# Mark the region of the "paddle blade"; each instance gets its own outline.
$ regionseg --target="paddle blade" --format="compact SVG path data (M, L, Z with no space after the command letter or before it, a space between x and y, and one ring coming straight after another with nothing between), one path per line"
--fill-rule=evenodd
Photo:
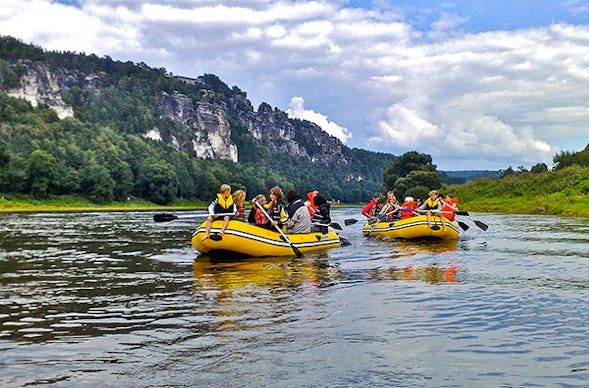
M291 243L290 245L297 257L299 258L303 257L303 255L298 248Z
M222 235L217 234L213 234L209 236L210 239L214 241L221 241L223 237L222 236Z
M330 225L333 229L341 231L342 230L343 230L340 224L336 223L331 223Z
M340 240L341 246L348 246L352 245L349 240L346 239L340 236L339 238Z
M469 225L463 222L459 221L457 221L457 222L461 229L463 229L465 231L469 229L470 228Z
M458 211L457 210L456 215L469 216L469 213L466 211Z
M163 213L159 213L154 215L154 221L157 222L166 222L174 220L178 218L178 217L172 214Z
M352 225L358 222L358 220L356 219L345 219L344 222L345 225L348 226Z
M473 220L473 221L481 230L486 231L488 229L488 225L482 222L477 220Z
M375 218L371 218L366 222L370 225L375 224L379 221L377 217L373 217Z

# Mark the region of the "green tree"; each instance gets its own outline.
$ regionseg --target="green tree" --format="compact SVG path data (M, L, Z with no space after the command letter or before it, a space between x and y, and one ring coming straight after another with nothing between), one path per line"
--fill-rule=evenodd
M383 184L382 191L385 192L390 190L394 190L396 197L403 198L410 189L417 186L422 187L426 187L429 189L439 189L442 184L442 179L440 175L436 170L436 165L433 164L431 156L427 154L421 154L414 151L410 151L400 156L389 164L383 171Z
M406 176L397 180L394 190L396 195L400 198L406 196L408 192L413 192L412 188L418 187L421 192L422 187L426 187L427 191L440 188L442 184L442 180L439 174L435 171L415 170L410 173ZM423 199L423 196L419 197Z
M91 200L98 203L105 203L112 202L114 198L114 190L116 183L112 178L108 169L100 165L94 164L89 166L82 183L85 190L85 194L88 195Z
M553 157L554 166L554 170L559 170L570 166L577 165L586 167L589 166L589 143L585 148L585 149L579 152L575 152L563 151Z
M174 168L169 164L163 161L154 160L143 168L139 185L141 189L142 197L158 204L165 205L171 203L176 197L178 189L178 179Z
M535 165L530 169L531 174L532 173L540 173L547 172L548 170L548 166L544 163L539 163Z
M57 163L54 157L50 154L41 150L34 150L31 155L27 172L30 192L33 197L38 199L47 198L51 193L56 177L56 169Z
M505 178L504 177L516 175L515 171L514 170L510 165L507 169L501 171L501 178Z

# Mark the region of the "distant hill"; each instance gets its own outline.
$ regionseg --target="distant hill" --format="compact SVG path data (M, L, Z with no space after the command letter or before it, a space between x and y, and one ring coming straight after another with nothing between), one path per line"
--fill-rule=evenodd
M286 113L264 102L255 110L245 92L235 86L230 87L212 73L192 78L174 76L162 68L156 69L141 63L115 61L107 57L44 50L9 37L0 37L0 160L0 191L6 193L26 193L41 198L54 194L71 194L89 197L97 201L109 201L133 196L164 204L180 199L211 199L221 183L229 183L235 189L247 189L249 199L277 184L285 191L294 187L302 194L315 189L332 198L347 202L366 201L382 185L382 170L397 156L348 147L313 123L288 117Z
M459 171L439 171L442 178L446 184L459 184L479 180L477 179L484 178L497 179L501 177L501 171L481 170L461 170Z

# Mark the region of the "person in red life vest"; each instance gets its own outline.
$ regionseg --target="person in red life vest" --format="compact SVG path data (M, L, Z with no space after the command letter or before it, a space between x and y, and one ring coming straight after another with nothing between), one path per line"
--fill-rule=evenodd
M450 194L446 194L445 198L442 201L442 210L444 217L451 221L455 221L455 214L458 210L457 204L458 198L453 198Z
M235 218L243 221L245 218L245 204L246 192L243 190L236 190L233 195L233 198L235 203L237 207L237 211L235 215Z
M319 193L316 189L312 191L307 193L307 199L305 202L305 206L306 206L310 216L312 217L314 213L317 209L319 207L315 204L314 199L314 197Z
M219 217L218 214L224 214L224 222L219 234L223 234L231 217L229 214L235 214L237 211L237 207L235 204L231 194L231 187L226 184L222 184L216 198L211 203L208 208L209 215L206 220L205 234L202 239L204 241L209 237L211 225L213 220Z
M398 219L398 211L399 207L395 196L393 191L387 191L387 198L384 204L380 210L377 217L381 220L392 221L396 214Z
M405 219L410 218L414 216L414 212L417 207L417 205L413 197L409 196L407 196L404 201L404 202L399 210L400 212L401 219Z
M252 201L252 207L248 216L248 223L254 224L258 226L264 227L268 227L269 225L268 219L261 209L255 204L258 203L265 208L267 208L267 202L266 197L262 194L258 194Z
M427 221L430 228L431 228L431 215L439 216L442 226L442 230L445 231L446 229L445 222L445 218L443 217L442 208L441 210L442 202L440 198L437 190L431 190L429 193L429 198L417 209L421 213L425 213L427 217Z
M379 210L378 203L380 198L378 194L375 194L369 202L362 208L361 213L361 214L370 219L375 217Z

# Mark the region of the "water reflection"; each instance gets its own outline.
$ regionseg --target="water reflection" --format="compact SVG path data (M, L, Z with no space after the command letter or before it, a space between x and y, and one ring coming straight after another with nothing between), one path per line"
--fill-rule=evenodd
M196 287L206 289L217 289L226 291L242 289L249 287L264 288L289 288L298 287L305 284L315 287L320 287L339 281L339 271L336 265L331 265L326 258L318 259L296 259L280 257L274 257L243 259L238 260L214 258L204 256L199 258L193 263L192 272Z
M458 269L458 265L449 263L442 266L432 264L425 267L416 267L412 266L398 267L393 266L385 269L376 269L368 270L370 280L374 281L391 280L414 281L422 281L430 284L434 284L442 282L453 283L457 281L456 276Z

